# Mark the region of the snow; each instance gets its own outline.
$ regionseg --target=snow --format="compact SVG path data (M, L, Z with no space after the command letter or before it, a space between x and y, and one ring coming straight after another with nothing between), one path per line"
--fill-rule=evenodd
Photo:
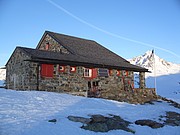
M0 135L64 135L120 135L118 134L128 135L133 134L122 130L113 130L106 133L97 133L79 128L83 125L80 123L76 123L68 120L66 116L72 115L85 117L89 117L90 114L101 114L107 116L109 114L120 115L124 119L134 123L135 120L144 119L149 119L157 121L160 115L166 116L166 111L172 111L180 113L180 109L174 107L165 102L157 102L153 105L148 104L144 105L137 105L120 102L109 100L93 98L89 98L57 93L37 91L20 91L0 89ZM130 128L136 131L135 135L156 135L160 134L167 135L178 135L180 131L180 127L165 126L162 128L156 129L152 129L146 126L142 126L131 124ZM47 121L51 119L57 119L57 123L51 123Z
M146 77L153 76L159 76L173 74L180 73L180 64L176 64L174 63L168 62L165 60L161 58L155 54L152 54L152 51L147 51L144 55L140 56L138 56L128 61L132 64L140 66L148 69L151 73L146 73Z
M5 80L6 73L6 69L1 69L0 67L0 80Z
M179 103L180 103L180 73L176 73L178 74L173 74L161 76L156 77L156 87L157 85L156 90L157 94L167 98L170 99L171 99ZM154 84L155 78L153 77L149 77L147 78L146 79L146 83L147 87L151 88L155 86Z
M4 84L4 80L0 80L0 86L3 86Z

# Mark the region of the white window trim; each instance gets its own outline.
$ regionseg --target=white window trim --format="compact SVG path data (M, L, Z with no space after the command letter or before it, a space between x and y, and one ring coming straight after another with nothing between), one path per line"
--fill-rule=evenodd
M59 66L59 71L64 71L65 69L65 67L63 66ZM60 69L61 68L63 69Z
M84 68L84 77L92 77L92 69L86 68ZM88 75L86 75L86 70L88 70Z
M71 67L71 72L75 72L76 71L76 67Z

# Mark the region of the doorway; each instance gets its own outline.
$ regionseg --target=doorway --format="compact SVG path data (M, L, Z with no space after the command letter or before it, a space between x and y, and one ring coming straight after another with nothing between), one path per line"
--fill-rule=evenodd
M100 97L99 85L99 81L88 81L88 97Z

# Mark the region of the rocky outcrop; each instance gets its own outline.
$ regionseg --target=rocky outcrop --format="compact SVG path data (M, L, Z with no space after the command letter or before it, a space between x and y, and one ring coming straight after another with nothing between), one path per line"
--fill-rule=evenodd
M166 125L171 126L180 126L180 114L176 112L166 112L166 116L160 116L159 120L161 123L151 120L145 119L147 120L139 120L135 121L135 124L143 126L148 126L154 129L155 128L160 128ZM165 121L164 119L165 117Z
M130 122L123 119L120 116L109 114L109 116L104 116L99 114L93 115L88 115L91 117L87 118L76 116L69 116L67 117L70 121L83 123L82 124L81 128L83 129L92 131L97 132L107 132L111 130L122 130L133 133L134 135L135 131L129 128L130 123L131 124L135 124L138 125L151 127L153 129L161 128L167 125L170 126L180 126L180 114L176 112L172 112L168 111L165 116L159 116L158 122L153 120L147 119L137 120L134 122ZM49 122L53 122L56 123L56 119L51 119L53 120L49 120Z
M135 124L143 126L148 126L154 129L163 127L164 125L155 121L151 120L146 120L148 119L144 120L139 120L135 121Z
M165 125L174 126L180 126L180 114L175 112L166 112L166 116L164 116L166 119L164 122Z
M68 116L67 118L71 121L76 122L80 122L84 124L87 124L91 122L92 120L89 118L80 117L74 116Z
M171 105L179 109L180 109L180 104L170 99L168 99L164 97L158 96L158 99L160 99L169 103L171 104L169 105Z
M110 117L106 117L102 115L91 115L91 118L87 118L72 116L68 116L68 119L75 122L79 122L83 123L82 129L88 130L96 132L107 132L111 130L123 130L129 132L134 133L136 132L129 128L128 129L129 124L131 124L130 122L123 119L119 116L114 115L110 115Z

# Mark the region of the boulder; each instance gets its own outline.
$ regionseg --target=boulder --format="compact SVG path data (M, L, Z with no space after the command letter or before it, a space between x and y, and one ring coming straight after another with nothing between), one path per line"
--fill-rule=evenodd
M100 114L96 115L91 115L92 122L105 122L107 120L106 117L105 117L102 115L98 115Z
M109 130L108 126L106 125L108 124L101 122L103 123L97 123L99 122L95 123L97 122L89 124L88 123L85 127L84 124L81 128L83 129L92 131L97 132L108 132Z
M180 114L176 112L166 112L166 117L165 115L166 119L164 122L166 123L164 123L165 125L174 126L180 126Z
M48 122L56 123L58 121L55 119L50 119L52 120L48 120Z
M151 120L138 120L134 122L136 123L135 124L143 126L148 126L154 129L163 127L164 125L155 121Z
M71 121L78 122L82 122L80 123L86 124L90 123L92 120L89 118L80 117L74 116L68 116L67 118Z
M97 132L107 132L111 130L118 130L118 129L133 133L135 133L135 131L134 131L129 128L128 127L130 123L130 122L123 120L120 116L112 115L111 116L113 117L107 117L100 115L92 115L92 121L86 125L84 125L80 128L84 128L83 129L92 131Z

